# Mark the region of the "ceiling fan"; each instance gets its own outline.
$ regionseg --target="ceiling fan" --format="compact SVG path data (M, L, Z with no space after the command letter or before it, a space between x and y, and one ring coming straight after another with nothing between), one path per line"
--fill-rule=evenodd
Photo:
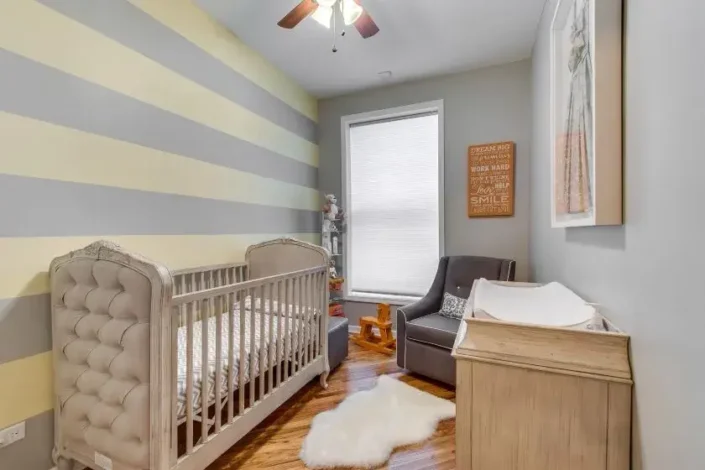
M367 11L364 10L361 4L361 0L303 0L283 18L277 23L281 28L292 29L302 21L309 16L324 26L330 29L331 19L334 14L334 7L338 4L342 14L343 19L346 25L353 25L363 38L368 38L373 36L379 32L379 29Z

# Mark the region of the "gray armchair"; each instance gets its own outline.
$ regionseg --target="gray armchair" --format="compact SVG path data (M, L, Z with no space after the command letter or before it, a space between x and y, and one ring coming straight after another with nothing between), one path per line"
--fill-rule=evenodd
M514 280L516 263L512 260L470 256L441 257L435 278L429 291L423 298L412 304L397 309L397 362L400 367L415 372L454 386L456 381L454 358L450 354L460 324L458 320L439 315L443 294L447 292L459 297L468 298L475 279L484 278L491 280Z

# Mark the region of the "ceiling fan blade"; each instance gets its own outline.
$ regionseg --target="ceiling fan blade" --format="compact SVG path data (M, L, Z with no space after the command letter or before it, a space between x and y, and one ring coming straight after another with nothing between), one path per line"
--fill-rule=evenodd
M363 9L363 12L356 22L354 24L355 27L361 35L365 39L373 36L379 32L379 28L374 21L367 11ZM362 4L361 0L354 0L358 5L362 7Z
M355 28L356 28L363 38L368 38L373 36L379 32L379 28L366 10L362 14L354 24Z
M318 8L318 4L313 0L303 0L283 18L278 22L278 26L288 29L292 29L304 19L314 12Z

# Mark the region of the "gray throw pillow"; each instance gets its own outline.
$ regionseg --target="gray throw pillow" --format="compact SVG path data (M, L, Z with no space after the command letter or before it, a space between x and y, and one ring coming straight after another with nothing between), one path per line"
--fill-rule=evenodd
M444 295L441 309L438 313L443 316L454 319L461 320L463 316L467 300L453 295L446 292Z

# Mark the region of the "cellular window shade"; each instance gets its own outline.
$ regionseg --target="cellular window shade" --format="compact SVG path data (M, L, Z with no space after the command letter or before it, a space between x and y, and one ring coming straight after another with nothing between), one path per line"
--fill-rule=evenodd
M349 219L348 235L349 291L352 295L378 294L385 295L422 296L428 291L436 271L440 250L439 222L439 137L438 114L434 113L351 125L349 132L348 179L350 199L348 203Z

